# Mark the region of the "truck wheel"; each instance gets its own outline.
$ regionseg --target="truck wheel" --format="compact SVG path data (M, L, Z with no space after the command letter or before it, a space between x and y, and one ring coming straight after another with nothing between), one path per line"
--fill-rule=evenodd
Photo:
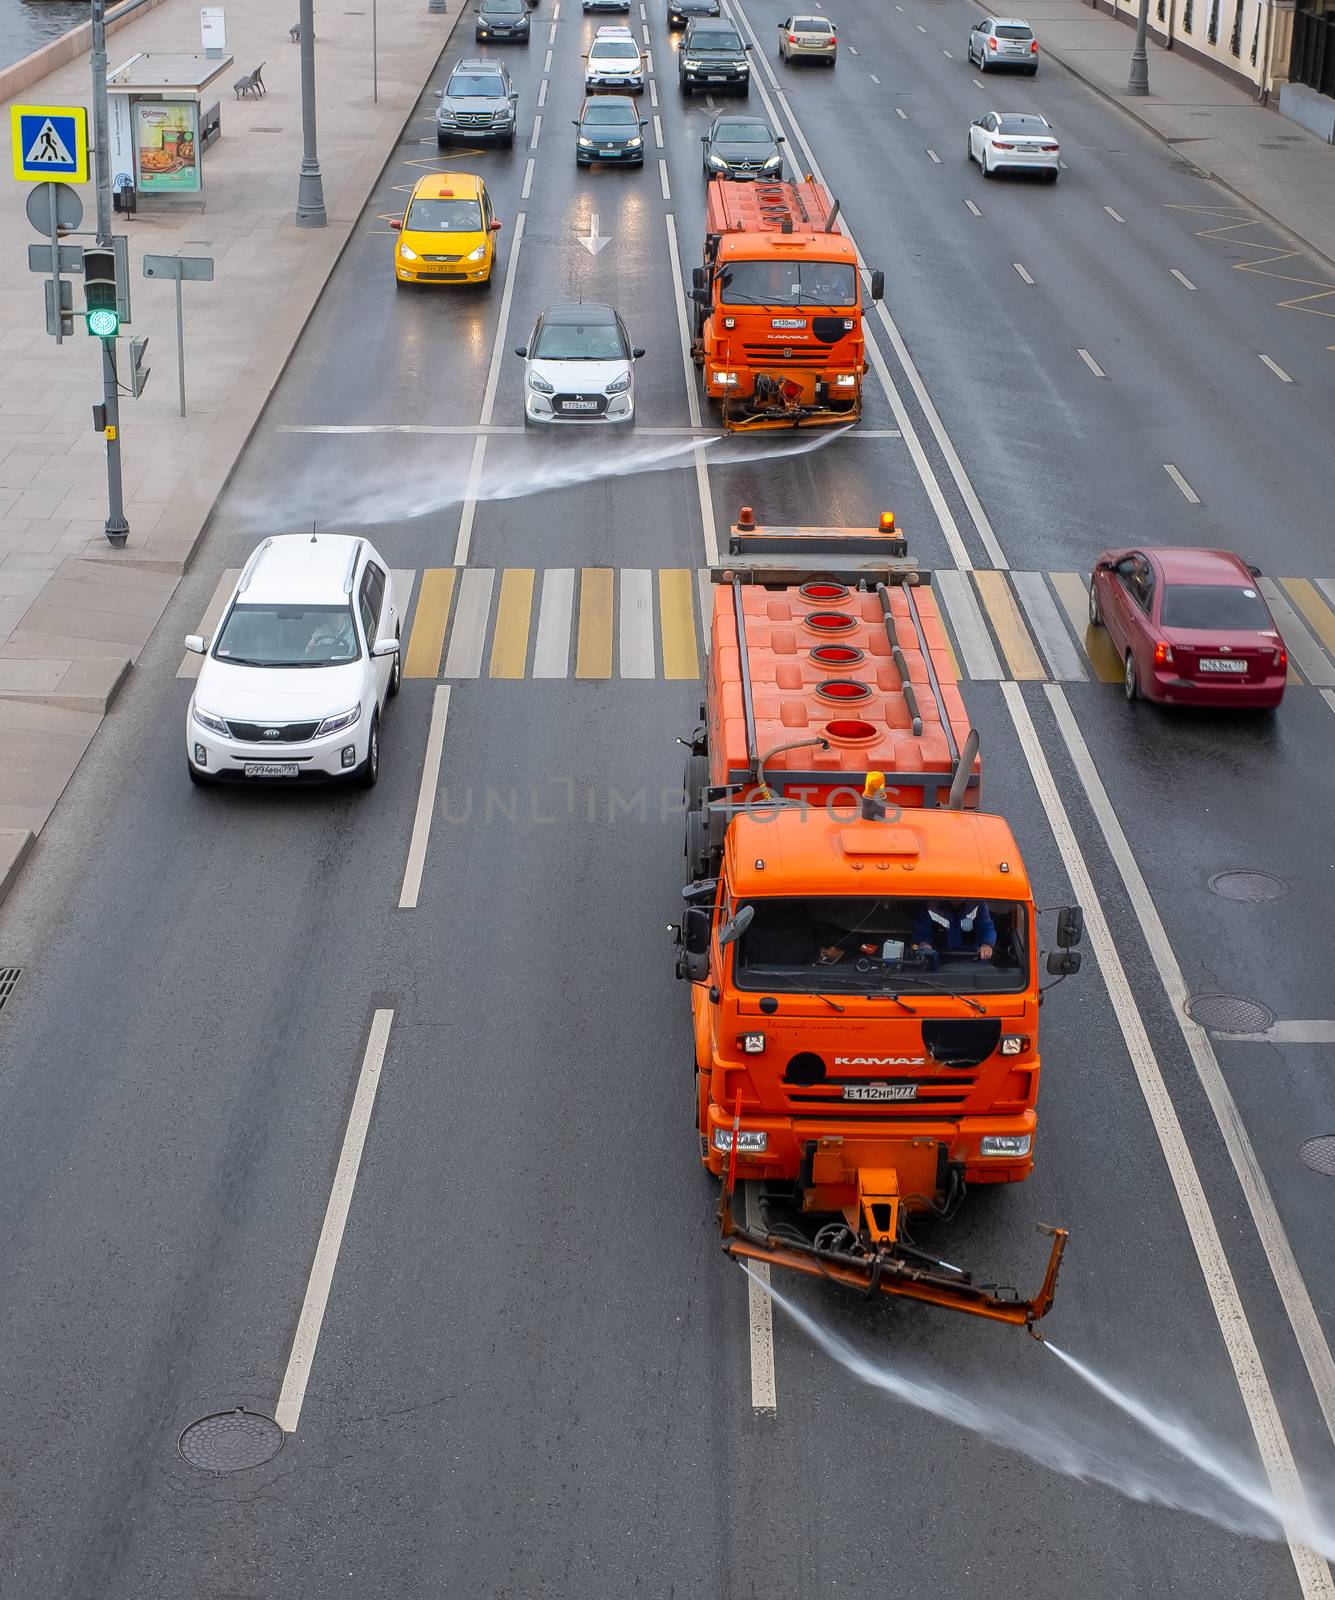
M701 808L705 789L708 783L708 760L705 755L692 753L688 758L685 767L683 783L688 814Z
M690 881L696 881L705 876L709 852L707 832L703 811L693 809L687 813L685 828L685 855Z

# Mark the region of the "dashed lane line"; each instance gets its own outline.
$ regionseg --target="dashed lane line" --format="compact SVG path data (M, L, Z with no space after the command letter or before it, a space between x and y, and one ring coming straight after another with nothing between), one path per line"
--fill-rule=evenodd
M671 200L671 195L667 162L665 158L659 158L659 171L661 195L664 200Z
M1177 467L1170 463L1163 464L1165 472L1166 472L1190 504L1200 504L1200 498L1195 492Z
M1291 376L1266 354L1258 352L1258 358L1281 382L1290 383L1294 381Z
M1126 221L1112 206L1105 205L1103 209L1114 221L1120 224Z
M1186 289L1195 292L1197 287L1180 269L1172 268L1170 272Z
M550 80L544 77L540 85L537 100L537 105L540 109L544 107Z
M531 151L538 148L543 118L541 114L535 114L529 147Z
M907 112L902 108L896 105L894 108L896 116L903 120L907 120Z
M929 147L926 152L930 160L935 164L941 164L941 158L935 151Z
M1077 347L1077 353L1094 375L1099 378L1106 378L1106 374L1088 351L1082 347Z
M654 134L656 148L660 149L664 149L664 142L662 125L660 116L656 114L652 118L652 123Z
M521 192L521 199L527 201L531 195L531 189L535 166L535 158L531 157L527 159Z
M1014 269L1026 285L1033 286L1035 281L1021 262L1012 263Z
M451 691L449 685L437 685L433 693L431 717L405 872L398 904L401 910L417 908L436 795L438 791L444 738Z
M973 216L977 217L981 217L982 213L979 207L970 199L965 199L963 203Z

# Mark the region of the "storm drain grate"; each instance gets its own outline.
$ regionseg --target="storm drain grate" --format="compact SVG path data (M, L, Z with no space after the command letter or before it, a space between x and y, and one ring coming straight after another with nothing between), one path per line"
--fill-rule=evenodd
M1324 1175L1335 1176L1335 1135L1325 1135L1307 1139L1300 1144L1297 1152L1301 1160L1313 1170Z
M1259 902L1279 898L1288 892L1289 886L1285 880L1268 873L1243 870L1231 870L1213 875L1209 880L1209 887L1220 896L1244 902Z
M234 1472L257 1467L272 1459L283 1446L284 1432L273 1419L238 1407L232 1411L208 1416L188 1426L183 1432L178 1443L179 1452L190 1464L215 1473Z
M15 967L9 968L0 968L0 1011L4 1008L16 988L22 969Z
M268 126L254 126L249 130L254 133L267 134L278 134L284 131L282 127Z
M1209 1030L1225 1033L1264 1033L1275 1020L1273 1013L1263 1005L1243 998L1217 994L1194 995L1187 1003L1185 1009L1188 1016L1199 1025Z

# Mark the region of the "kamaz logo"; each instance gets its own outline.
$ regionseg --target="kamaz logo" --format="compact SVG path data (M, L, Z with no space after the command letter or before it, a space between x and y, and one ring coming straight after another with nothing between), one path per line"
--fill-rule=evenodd
M833 1063L837 1066L872 1067L897 1066L925 1066L925 1058L895 1057L840 1057L836 1056Z

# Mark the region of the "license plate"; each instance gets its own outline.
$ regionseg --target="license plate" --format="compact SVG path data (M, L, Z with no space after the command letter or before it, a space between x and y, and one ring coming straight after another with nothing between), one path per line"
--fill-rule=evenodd
M715 75L708 75L705 81L712 82L726 82L726 76L721 74L717 74Z
M1212 658L1201 658L1198 663L1198 669L1205 672L1226 673L1245 673L1247 669L1247 663L1243 660Z
M771 323L772 328L789 329L802 329L806 327L805 318L772 318Z
M894 1084L844 1085L842 1098L846 1101L871 1102L906 1101L916 1099L918 1086L912 1083L907 1084Z
M613 154L617 153L618 147L615 145L608 145L603 147L603 153L608 154Z
M567 400L562 403L562 409L568 411L574 410L587 411L594 411L598 409L598 402L591 400Z
M298 763L262 762L249 762L244 764L244 776L248 778L296 778L299 773Z

